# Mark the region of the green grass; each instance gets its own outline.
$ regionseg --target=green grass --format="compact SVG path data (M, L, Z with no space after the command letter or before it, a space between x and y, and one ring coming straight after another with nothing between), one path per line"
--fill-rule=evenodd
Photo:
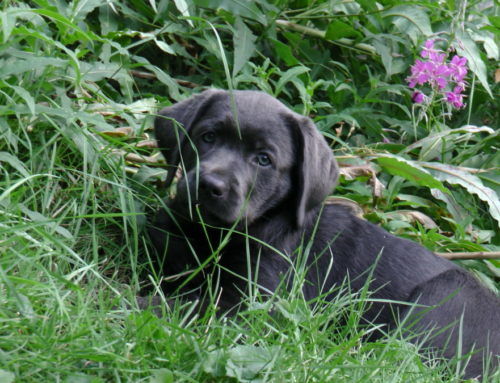
M277 96L297 112L311 115L331 143L341 163L369 167L383 189L377 191L369 185L370 173L342 176L336 195L358 202L368 218L397 234L417 241L434 251L500 251L500 238L495 208L498 204L498 132L488 127L498 120L498 103L488 95L499 90L489 76L497 67L492 43L498 42L498 11L486 1L464 3L466 18L451 1L437 10L433 0L411 5L380 1L381 12L370 2L328 4L319 0L258 2L246 8L208 1L202 9L190 1L181 19L182 1L119 2L34 0L28 1L5 0L0 6L0 382L237 382L457 382L462 364L446 365L425 357L425 351L403 339L398 330L375 342L365 340L374 327L360 325L361 310L370 301L365 292L355 295L342 285L334 302L309 304L302 299L298 282L290 292L278 292L269 303L249 298L249 308L233 319L191 315L193 308L184 301L167 308L162 318L137 307L135 298L145 286L154 291L161 278L147 251L145 229L147 214L158 208L166 194L160 185L165 176L156 150L144 144L151 136L152 118L160 106L170 104L208 86L261 89ZM404 80L425 36L411 25L402 29L401 4L407 20L420 20L422 29L454 42L462 21L472 33L462 38L468 45L474 66L467 109L445 118L441 105L434 109L434 124L418 119ZM494 290L499 288L500 262L494 259L461 261ZM433 219L437 227L431 229L403 217L414 209ZM343 25L339 35L321 33L333 25ZM450 193L441 196L431 189L442 186ZM500 382L500 372L484 381ZM287 27L276 19L292 21L296 26ZM437 168L448 165L446 178ZM127 134L117 133L116 128L126 128ZM468 179L467 187L456 180ZM486 198L480 191L492 190Z

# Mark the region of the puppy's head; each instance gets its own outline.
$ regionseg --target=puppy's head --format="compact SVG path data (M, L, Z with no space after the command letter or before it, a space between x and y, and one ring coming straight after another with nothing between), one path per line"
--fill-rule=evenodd
M292 210L297 227L302 226L308 212L319 205L334 187L338 174L337 166L330 149L310 119L294 113L274 98L262 92L250 91L235 91L209 90L191 98L163 109L155 121L155 133L170 170L167 177L167 185L172 182L177 167L180 163L184 173L177 187L177 193L174 203L175 209L196 218L198 210L202 220L211 224L226 226L240 222L249 226L264 216L283 209Z

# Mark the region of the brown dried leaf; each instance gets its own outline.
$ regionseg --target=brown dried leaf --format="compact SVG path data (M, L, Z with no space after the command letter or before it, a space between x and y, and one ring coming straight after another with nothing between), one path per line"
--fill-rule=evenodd
M354 201L351 200L343 197L336 197L330 196L325 200L325 204L330 205L336 204L348 207L353 215L357 216L361 218L362 218L364 213L360 205Z
M102 132L102 134L110 137L132 137L133 135L133 129L130 127L121 127L115 129L111 131L108 131Z
M156 148L158 147L157 142L156 140L141 140L143 141L139 141L136 145L137 148Z

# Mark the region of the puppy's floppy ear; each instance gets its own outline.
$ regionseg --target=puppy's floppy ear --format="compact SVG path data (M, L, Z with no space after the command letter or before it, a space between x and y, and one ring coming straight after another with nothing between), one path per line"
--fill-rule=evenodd
M154 126L155 136L158 141L160 149L166 160L169 169L166 181L166 186L170 185L175 175L177 167L180 161L180 151L188 134L195 123L202 118L206 111L212 104L226 95L225 91L212 89L203 92L195 96L165 108L161 110L155 119Z
M292 117L294 121L296 136L298 142L297 147L297 183L296 187L297 203L297 226L301 227L304 223L306 215L310 210L320 205L324 200L333 190L336 184L339 174L337 163L323 136L319 132L310 118L294 114Z

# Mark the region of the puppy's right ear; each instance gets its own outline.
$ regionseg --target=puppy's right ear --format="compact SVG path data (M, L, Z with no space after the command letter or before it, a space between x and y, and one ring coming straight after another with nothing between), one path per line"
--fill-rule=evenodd
M224 96L226 92L219 90L207 90L195 96L165 108L161 110L155 119L154 126L155 136L158 141L158 145L167 162L168 172L166 182L167 187L171 184L180 161L180 156L182 148L191 129L194 125L205 113L212 103Z

